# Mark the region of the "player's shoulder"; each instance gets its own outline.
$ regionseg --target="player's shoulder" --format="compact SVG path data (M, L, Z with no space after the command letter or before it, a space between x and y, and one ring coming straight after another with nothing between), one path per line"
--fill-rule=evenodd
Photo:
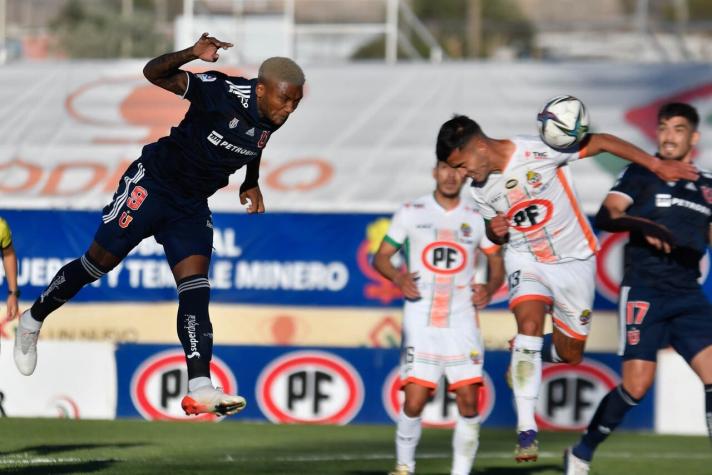
M229 77L226 74L220 71L214 70L207 71L199 73L192 73L194 77L204 83L208 83L220 81L223 81Z
M424 195L408 201L407 201L401 206L401 210L408 212L421 212L427 210L428 206L432 200L431 195Z
M514 158L527 163L527 166L536 166L537 163L542 164L546 164L548 160L553 158L561 153L544 143L539 136L531 135L517 135L510 139L516 146Z
M707 185L708 184L712 183L712 170L711 170L704 168L698 166L697 168L699 172L701 181L705 181Z
M11 239L11 231L9 225L5 219L1 217L0 218L0 243L4 243L9 240Z

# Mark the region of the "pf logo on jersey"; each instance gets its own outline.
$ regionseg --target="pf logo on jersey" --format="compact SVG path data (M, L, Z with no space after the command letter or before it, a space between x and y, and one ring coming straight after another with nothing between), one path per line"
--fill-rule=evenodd
M331 353L312 351L296 351L282 356L270 363L261 373L258 379L256 390L257 401L261 410L273 423L346 424L359 412L363 402L364 392L362 380L357 371L346 361Z
M546 365L542 371L542 382L535 414L537 423L541 428L557 430L580 430L586 427L593 415L601 399L612 389L617 386L619 379L615 372L606 366L590 359L586 359L577 366L563 365Z
M449 241L437 241L430 244L423 249L421 256L422 262L427 269L437 274L454 274L459 272L465 267L467 260L467 252L464 247L455 242Z
M446 390L446 380L442 378L423 410L422 417L423 424L430 427L453 427L456 422L458 410L454 393ZM401 391L400 368L396 367L387 377L384 383L382 391L383 404L392 420L397 422L402 405L405 399L404 391ZM482 422L486 421L492 410L496 399L494 386L488 374L483 371L483 383L479 390L478 411Z
M186 416L181 407L181 401L188 389L188 377L185 365L185 356L182 350L169 350L151 356L143 362L133 374L131 382L131 398L136 410L147 420L221 420L215 414L202 414L198 416ZM213 356L210 367L214 385L222 387L225 392L231 394L237 394L237 384L234 376L229 368L222 360Z
M530 232L535 231L544 226L551 218L553 214L553 205L550 200L540 199L531 199L521 201L510 208L505 217L509 220L511 226L518 231L523 232Z

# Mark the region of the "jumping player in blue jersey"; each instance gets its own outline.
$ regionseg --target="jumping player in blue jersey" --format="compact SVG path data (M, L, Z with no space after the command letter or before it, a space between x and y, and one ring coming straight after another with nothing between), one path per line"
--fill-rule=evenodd
M37 339L43 322L48 315L74 296L82 287L98 279L115 267L144 238L153 236L163 247L177 285L179 303L177 329L185 353L189 379L188 392L181 403L186 414L215 413L228 415L239 412L247 403L241 396L225 394L212 386L209 367L212 356L213 336L208 310L210 289L208 273L212 249L213 229L207 198L228 183L229 176L241 167L246 166L246 176L238 194L248 213L263 213L265 209L258 182L261 153L271 134L278 130L297 107L303 95L304 75L300 67L288 58L274 57L262 62L256 80L229 76L217 71L196 74L182 70L181 66L197 58L210 63L218 60L218 50L233 47L205 33L192 47L155 58L145 65L144 74L149 81L190 101L190 107L179 125L172 128L169 135L144 147L140 158L131 164L123 176L111 203L104 208L101 223L87 252L61 269L29 310L22 314L15 339L14 358L19 371L26 376L32 374L37 364Z
M612 232L630 232L630 239L625 249L624 274L619 300L620 336L619 354L623 356L622 383L603 398L579 443L566 451L564 457L565 473L569 475L587 474L596 448L622 421L626 413L639 403L653 383L656 369L656 357L659 349L671 345L686 361L704 384L707 427L712 439L712 307L698 283L700 261L705 254L712 237L712 173L701 170L697 181L665 182L639 165L631 164L624 171L609 193L596 217L597 228ZM670 103L661 107L658 114L657 140L659 158L692 162L694 145L699 141L699 115L692 106L682 103Z

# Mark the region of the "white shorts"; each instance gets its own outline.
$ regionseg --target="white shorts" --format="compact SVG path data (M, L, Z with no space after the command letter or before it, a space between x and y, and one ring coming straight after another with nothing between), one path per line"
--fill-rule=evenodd
M509 306L512 310L517 304L530 300L542 301L549 305L552 312L554 326L571 338L584 341L589 334L595 290L596 257L592 256L585 260L575 260L551 264L536 262L518 253L505 251L505 266L507 274L509 290Z
M482 382L482 371L484 359L484 348L479 333L473 324L471 332L458 328L419 327L410 329L406 323L403 332L403 341L401 351L400 377L402 386L412 382L432 389L436 388L443 374L447 378L449 390L454 390L460 387Z

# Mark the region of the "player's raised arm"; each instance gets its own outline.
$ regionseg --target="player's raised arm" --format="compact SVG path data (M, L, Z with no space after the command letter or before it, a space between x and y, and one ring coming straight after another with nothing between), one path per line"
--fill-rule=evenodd
M207 62L215 62L220 57L217 52L220 48L227 49L234 46L230 43L224 42L218 40L207 33L203 33L200 38L193 46L180 51L165 54L151 60L146 65L143 70L144 76L152 83L176 94L181 95L185 93L188 83L187 74L179 67L197 58Z
M673 235L668 228L649 219L627 215L626 211L632 203L630 199L618 193L609 193L598 212L595 218L595 223L596 227L602 230L610 232L639 232L645 236L647 242L652 246L666 253L670 253L675 244Z
M636 163L650 170L663 180L668 181L675 181L681 179L685 179L695 181L698 179L698 173L696 168L692 164L674 160L662 160L649 154L632 144L611 134L598 133L596 134L589 134L582 147L582 156L592 156L603 152L607 152L629 161Z

